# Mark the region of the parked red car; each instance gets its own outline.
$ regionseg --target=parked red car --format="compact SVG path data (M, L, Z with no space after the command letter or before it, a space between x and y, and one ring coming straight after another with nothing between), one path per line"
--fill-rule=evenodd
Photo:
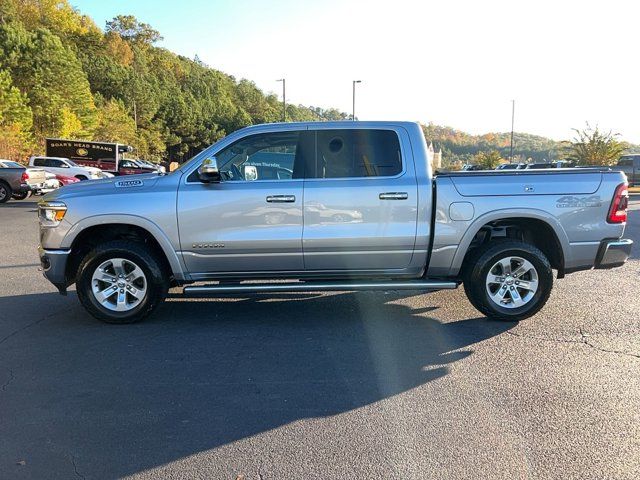
M57 174L56 173L55 177L61 184L61 186L70 185L68 184L76 183L80 181L78 178L68 176Z

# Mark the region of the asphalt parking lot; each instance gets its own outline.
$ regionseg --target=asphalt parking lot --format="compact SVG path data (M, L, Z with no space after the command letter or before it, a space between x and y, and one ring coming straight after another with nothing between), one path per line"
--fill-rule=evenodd
M469 305L462 290L420 295L380 293L257 296L193 300L172 297L157 314L142 324L116 326L103 324L86 315L73 292L62 298L37 270L37 229L34 201L12 202L0 206L0 479L204 478L220 479L471 478L523 478L638 479L640 473L640 196L632 199L627 235L637 243L631 260L621 269L577 273L557 282L545 310L521 324L489 322Z

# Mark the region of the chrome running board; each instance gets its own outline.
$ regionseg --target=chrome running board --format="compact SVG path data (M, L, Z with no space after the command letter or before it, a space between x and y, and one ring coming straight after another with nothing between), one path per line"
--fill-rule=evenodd
M450 281L423 280L419 281L403 281L369 282L356 281L352 282L319 282L257 283L223 284L195 286L186 286L183 290L183 294L219 294L252 293L297 292L342 291L376 291L410 290L425 291L457 288L458 283Z

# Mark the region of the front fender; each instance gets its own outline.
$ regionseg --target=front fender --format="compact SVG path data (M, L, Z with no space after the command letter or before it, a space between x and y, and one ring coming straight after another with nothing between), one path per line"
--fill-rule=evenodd
M67 232L60 245L60 249L70 249L78 235L86 229L94 226L110 224L131 225L139 227L144 229L152 235L161 247L168 261L174 276L178 280L189 280L190 278L184 265L180 257L178 256L169 239L160 227L150 220L146 218L130 214L106 214L87 217L74 224Z

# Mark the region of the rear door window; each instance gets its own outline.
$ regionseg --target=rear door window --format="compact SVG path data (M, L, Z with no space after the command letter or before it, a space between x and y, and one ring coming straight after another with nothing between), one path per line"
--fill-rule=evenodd
M33 162L33 165L42 167L43 166L48 166L46 160L42 158L35 158Z
M399 175L402 171L402 161L399 140L397 134L390 130L366 129L331 129L331 130L316 130L316 142L315 161L309 167L307 178L350 178L373 177L389 177Z

